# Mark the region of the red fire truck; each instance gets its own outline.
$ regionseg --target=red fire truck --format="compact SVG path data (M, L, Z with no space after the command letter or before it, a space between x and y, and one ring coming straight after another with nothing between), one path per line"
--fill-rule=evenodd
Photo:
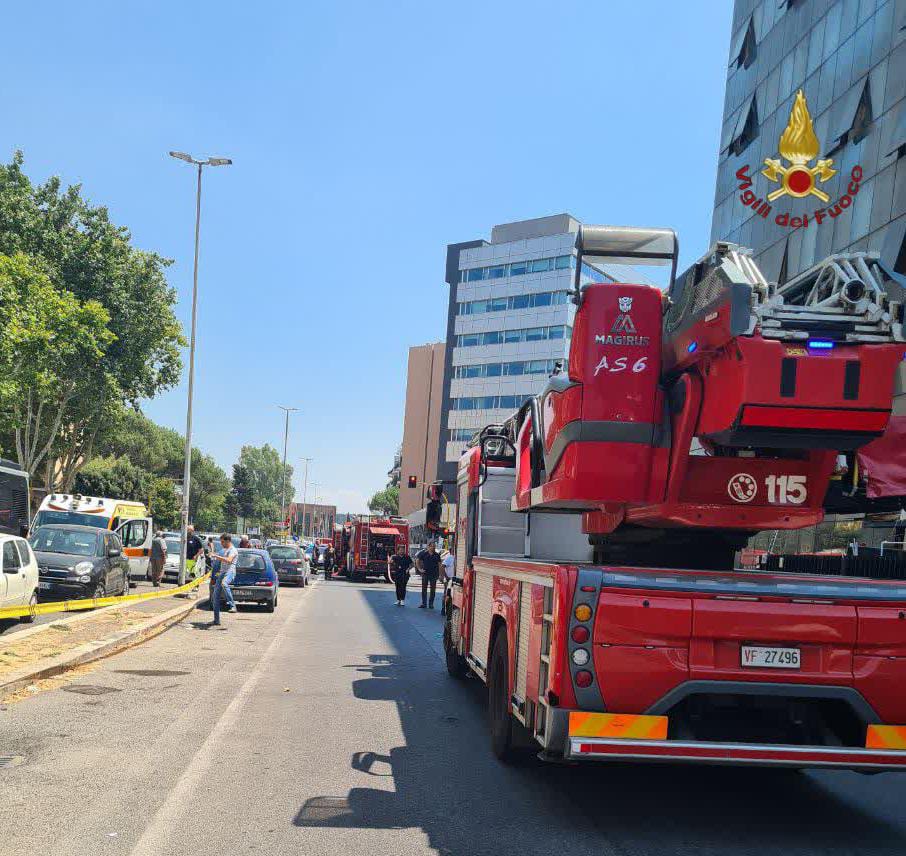
M492 750L503 759L526 742L551 761L636 760L849 768L864 771L906 769L906 580L734 570L734 555L757 530L804 527L819 522L838 453L863 447L884 434L891 414L895 373L904 357L903 306L906 282L866 253L836 257L782 286L767 283L746 250L722 243L678 279L676 239L671 230L583 227L577 238L576 310L567 366L503 424L487 426L463 456L458 472L456 578L444 607L447 669L456 678L472 673L487 683ZM672 284L666 294L646 284L581 284L582 257L670 263ZM893 488L906 495L906 480Z
M341 531L335 532L335 550L337 554L337 566L350 580L362 580L371 577L385 577L387 572L387 557L393 554L400 545L409 550L409 522L403 518L374 515L362 515L348 518Z

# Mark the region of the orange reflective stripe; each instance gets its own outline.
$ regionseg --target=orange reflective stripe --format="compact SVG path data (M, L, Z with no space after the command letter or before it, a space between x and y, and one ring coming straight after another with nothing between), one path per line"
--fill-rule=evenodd
M873 749L883 749L906 750L906 726L882 725L868 725L866 740L866 748Z
M569 716L569 735L577 737L597 737L662 740L667 738L668 717L661 716L580 712L572 711Z

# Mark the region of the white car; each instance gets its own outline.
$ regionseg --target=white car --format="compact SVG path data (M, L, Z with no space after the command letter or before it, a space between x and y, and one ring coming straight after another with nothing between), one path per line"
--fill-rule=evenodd
M38 600L38 581L39 575L36 557L27 541L23 538L12 535L0 534L0 562L2 566L0 574L0 607L36 605ZM27 623L34 621L33 616L25 616L20 620Z

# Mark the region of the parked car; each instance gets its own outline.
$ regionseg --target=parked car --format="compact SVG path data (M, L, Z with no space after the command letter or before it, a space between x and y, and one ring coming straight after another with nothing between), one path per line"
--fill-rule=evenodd
M163 532L167 551L163 571L163 579L177 581L181 554L181 533Z
M292 583L304 587L308 584L310 568L308 560L304 553L298 546L288 545L275 545L267 549L281 583Z
M117 533L88 526L61 524L49 524L38 527L29 541L37 559L39 574L39 593L41 598L50 600L125 595L129 593L129 563L123 552L122 543Z
M273 612L277 606L279 591L279 580L269 553L265 550L243 548L238 551L235 578L230 588L235 602L254 602L264 605L268 612Z
M37 559L25 538L5 534L0 536L0 561L2 561L2 573L0 573L0 607L35 605L38 599L39 573ZM34 616L24 616L20 620L26 623L34 622Z

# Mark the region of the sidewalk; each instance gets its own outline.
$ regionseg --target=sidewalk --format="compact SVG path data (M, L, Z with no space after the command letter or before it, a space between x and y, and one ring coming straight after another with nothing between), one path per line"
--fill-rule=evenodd
M32 627L5 638L0 636L0 699L32 683L130 647L156 635L192 612L199 601L174 597L109 607L65 617L49 623Z

